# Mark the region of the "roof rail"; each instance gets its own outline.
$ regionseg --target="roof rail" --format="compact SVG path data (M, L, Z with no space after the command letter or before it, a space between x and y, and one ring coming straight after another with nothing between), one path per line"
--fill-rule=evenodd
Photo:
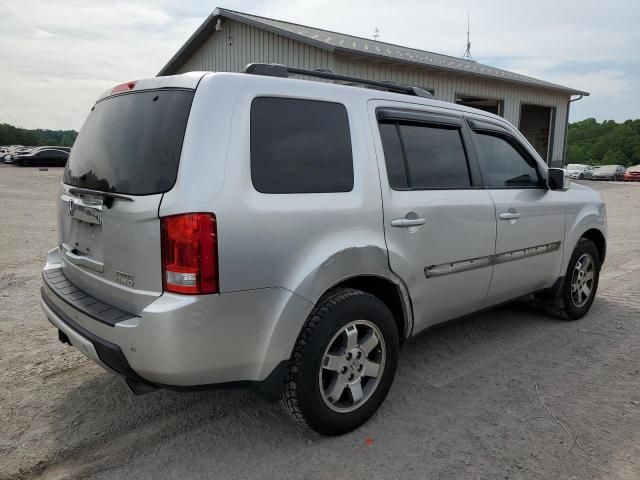
M387 81L378 81L343 75L332 73L331 71L322 69L310 70L290 67L280 64L252 63L245 66L241 73L286 78L290 75L300 75L347 82L365 85L374 86L392 92L405 94L427 98L434 98L430 92L414 86L402 85Z

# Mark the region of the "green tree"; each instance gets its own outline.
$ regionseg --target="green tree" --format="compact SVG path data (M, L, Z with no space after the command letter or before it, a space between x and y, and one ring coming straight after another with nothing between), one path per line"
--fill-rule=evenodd
M640 119L630 120L620 123L610 120L606 120L600 123L592 118L591 118L569 124L567 138L567 163L579 163L596 165L603 164L620 164L626 166L640 164Z

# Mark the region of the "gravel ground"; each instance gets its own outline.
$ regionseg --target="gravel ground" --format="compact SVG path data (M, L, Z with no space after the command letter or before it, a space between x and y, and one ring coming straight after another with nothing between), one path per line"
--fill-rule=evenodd
M526 301L486 312L446 325L411 340L402 349L398 374L389 395L378 414L358 430L338 438L324 438L294 426L278 405L267 402L248 391L230 390L184 394L162 391L136 398L120 379L104 372L74 350L58 342L56 333L38 308L40 273L47 250L56 245L53 201L62 169L39 170L0 167L0 260L0 337L4 341L0 357L0 478L217 478L363 478L568 479L640 479L640 184L593 183L607 203L609 222L609 250L597 299L589 315L577 323L550 319Z

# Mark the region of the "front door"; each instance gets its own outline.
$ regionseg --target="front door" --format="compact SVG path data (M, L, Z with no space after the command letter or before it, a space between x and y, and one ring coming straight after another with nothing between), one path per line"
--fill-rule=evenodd
M471 149L465 148L469 133L460 117L445 109L424 111L395 109L390 104L372 103L371 112L377 149L384 209L384 227L391 269L404 280L410 293L414 312L414 333L429 326L479 309L483 304L490 283L495 242L495 211L491 197L480 185L477 165Z
M472 136L484 184L495 205L497 228L496 248L493 275L486 305L493 305L549 287L553 284L560 274L565 225L565 209L562 192L549 190L541 172L542 167L515 136L502 126L471 120Z

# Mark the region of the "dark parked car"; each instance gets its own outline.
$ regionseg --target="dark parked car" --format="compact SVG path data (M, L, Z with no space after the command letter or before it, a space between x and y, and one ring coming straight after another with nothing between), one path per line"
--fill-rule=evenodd
M35 149L29 153L25 154L15 155L11 157L11 163L16 163L21 166L42 165L64 166L66 163L69 156L70 150L68 147L45 148Z
M595 180L616 180L620 181L624 179L625 171L625 167L621 165L603 165L601 166L596 166L594 169L592 179Z

